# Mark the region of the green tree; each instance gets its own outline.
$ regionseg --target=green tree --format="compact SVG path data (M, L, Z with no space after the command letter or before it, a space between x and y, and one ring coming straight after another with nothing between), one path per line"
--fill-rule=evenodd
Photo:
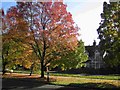
M116 2L110 2L110 4L108 4L105 2L104 1L103 8L103 13L101 13L101 18L102 18L99 28L97 30L99 35L101 50L102 48L103 52L106 52L106 54L104 58L107 65L111 67L118 67L120 64L120 4L119 4Z
M24 49L25 48L21 47L20 43L16 43L15 41L11 40L7 41L4 41L3 43L2 49L2 53L3 67L3 75L5 72L5 68L7 68L12 69L15 65L17 63L14 63L18 61L21 62L22 61L22 57L23 59L22 53ZM3 39L4 40L4 36Z
M52 68L51 66L52 69L54 67L55 69L56 66L62 68L60 69L65 70L73 68L80 68L86 65L85 64L84 62L88 60L88 56L85 52L85 48L84 43L81 39L79 42L78 40L78 46L74 49L76 50L70 51L68 51L67 54L63 55L65 54L62 55L61 53L61 57L58 58L58 59L51 63Z

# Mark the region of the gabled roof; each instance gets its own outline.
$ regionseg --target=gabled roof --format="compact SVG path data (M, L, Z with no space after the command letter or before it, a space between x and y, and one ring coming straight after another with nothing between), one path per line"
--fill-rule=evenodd
M97 49L99 51L102 56L103 54L103 53L100 49L99 45L95 45L97 46L85 46L86 53L87 51L89 53L89 57L94 57L94 53Z
M89 53L89 57L93 57L94 56L94 52L95 48L92 46L85 46L86 53L87 51Z

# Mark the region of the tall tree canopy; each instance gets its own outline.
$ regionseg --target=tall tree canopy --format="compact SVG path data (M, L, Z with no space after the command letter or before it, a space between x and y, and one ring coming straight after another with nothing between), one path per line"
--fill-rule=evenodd
M99 27L97 31L98 31L100 42L101 49L105 52L106 52L105 58L104 58L107 65L112 67L116 66L115 67L120 65L120 4L116 2L110 2L110 4L108 4L105 2L104 1L103 8L103 13L101 13L101 17L102 19Z
M17 2L17 5L14 7L12 7L8 10L7 15L8 29L9 27L8 33L10 33L11 38L24 43L32 47L33 51L35 52L37 57L39 58L41 67L41 77L44 77L44 72L46 65L53 61L53 60L57 60L59 58L62 52L62 55L66 55L68 51L74 50L77 45L77 40L78 32L79 28L76 26L75 25L71 15L66 9L67 6L61 2L54 2L50 1L52 2Z

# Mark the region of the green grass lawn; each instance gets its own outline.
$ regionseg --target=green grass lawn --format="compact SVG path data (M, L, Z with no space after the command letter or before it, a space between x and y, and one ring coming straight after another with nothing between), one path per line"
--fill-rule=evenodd
M95 79L99 79L112 80L120 80L120 75L113 75L115 74L111 75L90 75L76 74L69 74L55 73L50 73L50 76L57 76L70 77L77 77L82 78ZM15 73L22 73L29 74L30 72L30 70L14 70ZM32 73L34 74L40 74L40 71L36 71L34 72ZM45 74L46 76L46 71Z
M50 84L60 85L69 86L81 87L85 87L86 89L86 87L91 88L120 88L120 75L88 75L74 74L70 74L54 73L50 73L50 77L51 79ZM15 73L22 74L28 74L31 72L28 70L24 71L22 70L17 71L19 70L14 70ZM39 74L40 76L40 71L36 72L33 73L36 74L32 76L34 76ZM45 74L46 76L46 73Z
M87 88L85 87L92 88L120 88L120 75L85 75L81 74L83 75L79 74L68 74L54 73L49 74L52 76L56 76L57 78L55 82L51 82L52 84L63 85L72 86L79 87L83 87ZM58 77L61 76L61 78Z
M82 77L69 77L55 76L56 77L56 81L50 83L58 85L72 86L79 87L94 88L120 88L120 81L118 80L111 80L107 79L110 77L106 78L107 76L103 78L105 79L100 79L102 77L97 76L99 77L96 78L100 77L99 78L98 80L97 78L96 80L94 75L94 79L92 76L88 78L87 76L87 78L80 76Z
M58 76L71 77L77 77L82 78L95 79L101 79L114 80L120 80L120 75L89 75L75 74L68 74L54 73L49 74L52 76Z
M97 88L120 88L120 75L91 75L77 74L68 74L54 73L49 74L52 76L56 76L56 81L54 82L50 82L53 84L61 85L74 86L81 87L85 87L92 88L90 87Z
M29 74L30 72L30 70L14 70L14 73L20 73Z
M14 73L21 73L26 74L30 74L30 70L14 70ZM33 74L40 74L40 71L33 71Z

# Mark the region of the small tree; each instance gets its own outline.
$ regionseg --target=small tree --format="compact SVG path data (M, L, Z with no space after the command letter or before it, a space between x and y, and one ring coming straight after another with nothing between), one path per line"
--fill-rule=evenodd
M22 30L25 30L26 29L27 25L22 18L18 18L19 16L18 17L16 13L15 15L16 8L12 7L10 7L12 8L8 11L7 15L4 15L4 11L3 10L2 19L2 25L3 23L2 28L2 53L3 69L3 75L5 72L5 68L11 68L11 70L14 66L19 65L23 65L25 66L24 67L26 66L27 68L31 66L29 65L34 61L28 60L28 55L30 56L32 52L31 53L31 49L30 45L26 45L26 43L24 43L24 41L26 37L24 37L26 33L25 31L24 32L22 31L21 30L22 27ZM13 13L9 12L10 10L14 11L12 12ZM26 65L25 65L24 64L24 62L25 64L27 59L27 63ZM13 15L12 17L10 16Z
M63 55L65 54L61 54L61 57L58 57L57 60L53 61L51 64L52 67L50 68L55 68L56 66L62 68L60 69L65 70L73 68L80 68L84 66L86 64L84 62L88 60L88 57L86 53L85 52L85 47L83 42L82 41L81 39L79 42L78 40L78 45L75 49L74 51L68 51L67 54Z

